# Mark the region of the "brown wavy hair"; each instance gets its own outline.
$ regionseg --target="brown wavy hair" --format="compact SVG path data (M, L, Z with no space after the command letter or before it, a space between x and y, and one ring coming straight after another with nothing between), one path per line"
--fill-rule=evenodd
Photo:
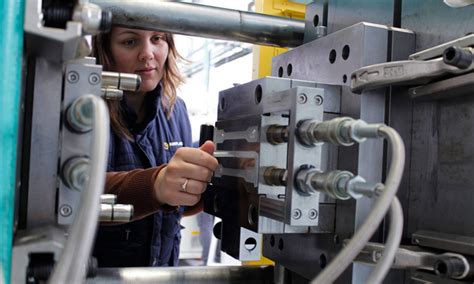
M164 67L163 77L161 80L162 91L161 98L161 102L166 112L168 118L171 116L177 96L177 89L184 82L184 78L180 72L177 63L182 60L186 61L178 52L175 45L173 35L165 32L164 40L167 42L169 50L167 58ZM92 42L92 56L96 57L97 63L103 65L103 71L114 71L114 66L113 57L111 51L111 32L110 32L94 36ZM111 126L113 131L118 135L129 140L133 140L132 136L125 124L122 115L122 110L120 101L114 100L107 100L106 102L108 106Z

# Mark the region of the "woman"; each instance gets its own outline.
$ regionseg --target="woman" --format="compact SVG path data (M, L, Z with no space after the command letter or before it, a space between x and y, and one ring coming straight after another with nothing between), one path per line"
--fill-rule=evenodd
M125 93L122 101L108 101L111 124L111 134L106 184L106 193L112 193L117 195L119 203L135 205L134 221L126 224L114 226L101 226L98 232L94 252L101 267L163 266L177 266L180 238L180 219L183 212L182 204L192 211L199 206L200 197L217 166L217 161L212 155L215 145L209 141L197 149L192 148L191 131L189 120L184 102L176 94L176 89L183 81L176 64L180 57L175 47L172 35L161 32L115 27L109 33L98 36L94 39L93 51L98 63L103 65L103 70L139 74L142 80L139 93Z

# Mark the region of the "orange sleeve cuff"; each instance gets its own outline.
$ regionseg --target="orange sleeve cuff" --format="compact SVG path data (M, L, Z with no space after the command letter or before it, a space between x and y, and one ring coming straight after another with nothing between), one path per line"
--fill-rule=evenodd
M117 195L117 203L122 204L130 204L134 206L134 215L132 220L137 220L143 218L160 210L171 211L176 210L177 207L161 203L157 200L154 191L154 184L158 174L166 165L162 165L159 167L144 169L140 169L124 172L107 172L106 176L105 193Z

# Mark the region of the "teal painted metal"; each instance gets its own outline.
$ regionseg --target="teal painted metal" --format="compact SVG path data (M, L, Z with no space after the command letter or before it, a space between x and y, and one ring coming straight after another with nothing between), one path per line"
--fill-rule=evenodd
M0 25L1 29L0 34L0 87L0 266L0 283L10 283L11 257L12 250L13 218L16 168L18 127L19 117L19 105L21 90L21 77L23 46L23 35L25 3L24 0L0 0Z

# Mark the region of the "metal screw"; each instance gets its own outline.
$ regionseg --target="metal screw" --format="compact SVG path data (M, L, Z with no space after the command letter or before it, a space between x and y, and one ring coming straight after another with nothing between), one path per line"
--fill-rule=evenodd
M310 219L313 220L317 218L318 216L318 211L316 209L312 209L308 212L310 213L308 214Z
M256 129L255 128L251 128L250 130L249 128L248 134L248 138L253 139L255 138L258 133Z
M95 85L99 83L100 82L100 78L98 74L96 73L92 73L91 75L90 73L89 79L89 83L93 85Z
M323 99L322 96L318 95L314 97L315 103L315 104L319 106L320 105L323 103Z
M304 94L299 94L298 97L298 103L301 104L305 104L307 101L307 96Z
M378 262L382 256L382 254L380 252L374 251L372 253L372 259L374 263Z
M316 38L320 38L321 37L326 36L327 32L327 28L326 26L318 25L320 26L316 26L315 29Z
M74 71L70 71L67 75L67 80L71 83L76 83L79 79L79 75L78 73Z
M72 208L68 205L64 205L60 207L60 215L64 217L67 217L71 215L72 213Z
M302 213L301 212L299 209L295 209L294 211L293 209L293 219L297 219L296 220L301 218Z

